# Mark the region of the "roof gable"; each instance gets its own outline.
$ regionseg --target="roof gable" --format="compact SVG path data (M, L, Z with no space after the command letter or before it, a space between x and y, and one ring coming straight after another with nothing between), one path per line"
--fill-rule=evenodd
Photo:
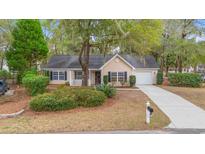
M104 67L116 58L118 57L119 58L129 66L133 69L135 69L134 65L133 67L132 65L133 64L131 64L126 60L118 54L115 55L109 60L100 67L101 70L103 67Z

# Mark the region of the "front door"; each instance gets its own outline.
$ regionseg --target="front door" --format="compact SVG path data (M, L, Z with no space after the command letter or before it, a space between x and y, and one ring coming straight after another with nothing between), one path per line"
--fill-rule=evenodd
M100 71L96 71L95 74L95 85L101 84L101 72Z

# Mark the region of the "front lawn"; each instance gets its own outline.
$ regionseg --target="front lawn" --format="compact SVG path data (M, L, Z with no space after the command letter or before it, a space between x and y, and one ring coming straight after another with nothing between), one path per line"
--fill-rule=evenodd
M190 101L196 105L204 109L205 109L205 90L204 86L203 88L196 88L180 87L164 86L159 86L162 88L169 91L174 93Z
M82 108L82 107L74 109L62 111L52 112L35 112L28 109L23 114L18 117L9 119L0 119L0 133L51 133L66 132L89 131L128 130L139 130L156 129L160 129L168 125L170 121L152 102L151 104L154 109L154 113L151 124L149 126L145 124L145 102L150 99L144 94L140 91L118 91L116 96L114 98L110 98L101 106L90 108Z

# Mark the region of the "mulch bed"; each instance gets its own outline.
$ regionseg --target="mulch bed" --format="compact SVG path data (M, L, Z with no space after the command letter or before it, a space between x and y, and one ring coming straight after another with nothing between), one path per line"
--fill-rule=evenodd
M107 100L102 106L90 108L85 108L81 107L69 110L60 111L52 112L35 112L31 110L30 110L28 105L31 98L31 97L26 94L25 88L16 86L11 88L11 89L15 90L13 96L0 96L0 114L9 114L20 111L21 109L25 109L25 113L24 111L23 115L31 116L38 115L57 114L72 113L84 111L95 111L100 110L105 108L110 107L116 103L116 101L117 97L108 99ZM57 88L59 86L53 85L49 85L47 89L47 91L51 91Z
M17 112L24 108L24 109L28 109L28 101L32 98L30 97L26 94L26 93L24 88L20 87L11 87L12 90L14 90L14 95L10 96L0 96L0 114L9 114Z

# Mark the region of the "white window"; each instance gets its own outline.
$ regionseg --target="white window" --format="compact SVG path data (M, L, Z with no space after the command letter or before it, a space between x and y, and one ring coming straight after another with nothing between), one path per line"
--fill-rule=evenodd
M52 78L54 80L65 80L65 72L59 72L55 71L54 73L53 71Z
M111 82L124 82L126 80L125 77L126 73L125 75L126 72L111 72Z
M118 72L118 82L124 82L125 80L125 73L123 72Z
M59 72L59 80L65 80L65 72Z
M58 80L58 72L53 72L52 77L53 80Z
M82 71L75 71L75 80L81 80L82 78Z
M111 72L111 82L117 82L117 72Z

